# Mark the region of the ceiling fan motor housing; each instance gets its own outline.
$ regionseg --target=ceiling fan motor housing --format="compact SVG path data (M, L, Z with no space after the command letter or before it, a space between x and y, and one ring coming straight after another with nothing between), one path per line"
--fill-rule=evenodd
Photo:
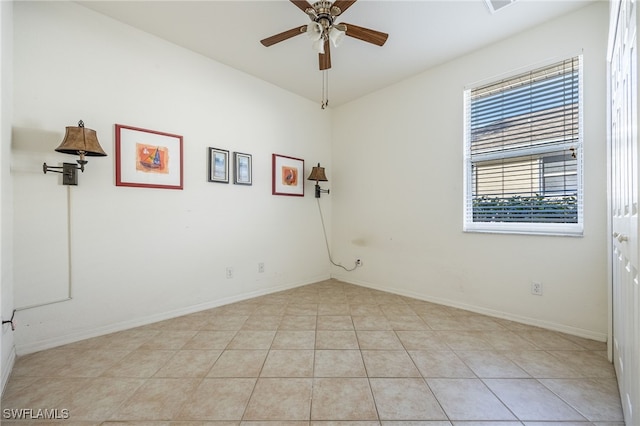
M331 1L322 0L317 2L312 5L312 9L308 9L307 12L313 21L319 23L326 29L330 28L332 25L335 17L339 15L341 11L338 7L334 6Z

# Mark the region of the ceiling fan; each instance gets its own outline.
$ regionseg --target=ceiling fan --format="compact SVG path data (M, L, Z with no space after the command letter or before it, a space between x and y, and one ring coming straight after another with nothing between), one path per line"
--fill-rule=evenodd
M306 32L313 41L313 48L319 53L319 70L327 70L331 68L330 43L337 47L345 35L380 46L384 46L389 34L346 23L335 23L337 18L356 2L356 0L337 0L333 2L322 0L311 4L306 0L289 0L296 6L308 15L311 20L309 24L294 28L261 40L262 44L267 47Z

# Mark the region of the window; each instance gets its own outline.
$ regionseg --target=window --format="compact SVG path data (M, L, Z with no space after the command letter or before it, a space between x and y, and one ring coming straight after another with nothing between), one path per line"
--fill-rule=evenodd
M465 203L464 231L573 235L582 235L582 60L579 56L506 79L465 90Z

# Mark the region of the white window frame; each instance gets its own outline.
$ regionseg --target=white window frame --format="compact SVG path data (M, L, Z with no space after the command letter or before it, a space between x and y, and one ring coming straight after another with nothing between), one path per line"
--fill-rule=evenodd
M524 222L473 222L473 191L474 187L472 167L475 161L496 158L508 158L508 156L490 153L486 154L475 154L472 160L471 149L471 126L470 119L471 103L470 94L472 90L492 82L486 81L464 88L464 157L463 226L463 232L507 233L512 234L570 236L582 236L584 231L583 212L584 197L583 160L583 59L581 54L572 56L565 59L578 58L579 66L579 98L578 139L578 143L554 144L553 149L574 148L577 161L577 223L546 223ZM520 70L509 75L494 79L494 82L507 79L545 67L554 63L563 62L562 59L536 65L524 70ZM537 147L533 147L527 150L520 150L517 155L536 155L547 150Z

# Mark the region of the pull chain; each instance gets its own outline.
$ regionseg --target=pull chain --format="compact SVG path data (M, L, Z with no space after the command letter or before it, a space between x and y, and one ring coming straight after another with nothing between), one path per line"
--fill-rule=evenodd
M323 73L322 78L322 95L321 108L324 109L328 107L329 100L328 99L329 86L328 75L328 70L323 70L322 73Z

